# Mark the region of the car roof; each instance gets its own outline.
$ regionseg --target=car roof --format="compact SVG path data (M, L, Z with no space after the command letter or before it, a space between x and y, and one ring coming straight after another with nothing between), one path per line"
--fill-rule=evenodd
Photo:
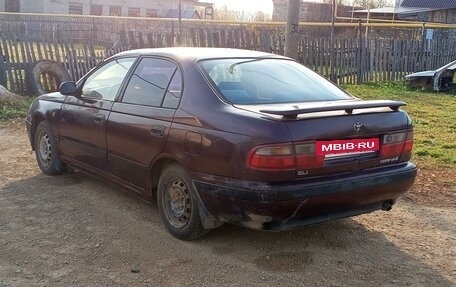
M255 58L259 57L289 59L279 55L268 53L248 50L225 48L206 48L184 47L172 47L170 48L151 48L131 50L116 54L114 57L135 56L157 56L171 58L179 62L192 60L195 61L218 58Z

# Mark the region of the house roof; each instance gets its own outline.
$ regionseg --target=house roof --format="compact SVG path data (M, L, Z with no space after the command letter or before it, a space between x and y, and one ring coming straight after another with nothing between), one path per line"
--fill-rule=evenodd
M451 9L456 8L456 1L454 0L407 0L403 0L401 7L419 7L423 8L440 9Z
M206 2L197 2L196 1L195 6L204 7L214 7L214 3Z
M196 13L197 18L201 18L199 14L196 10L192 10L186 9L181 12L181 17L184 19L193 19ZM179 16L179 10L177 9L169 9L167 13L166 13L164 17L167 18L178 18Z

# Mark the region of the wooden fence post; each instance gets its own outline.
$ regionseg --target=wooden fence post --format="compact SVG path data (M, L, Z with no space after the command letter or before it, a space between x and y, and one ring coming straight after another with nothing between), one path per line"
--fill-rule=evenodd
M425 24L424 22L422 27L421 46L421 53L420 57L421 59L419 61L421 65L420 70L422 71L426 70L426 53L425 49L426 39L426 31Z
M358 60L357 67L358 65L357 72L357 79L356 83L359 84L363 83L363 73L364 75L363 64L364 52L363 45L362 26L361 20L359 20L358 25Z
M7 77L6 70L7 72L6 65L3 59L3 55L5 55L2 49L2 45L0 42L0 55L2 55L2 59L0 61L0 85L7 87Z
M198 46L197 43L197 37L195 31L195 29L194 28L190 28L189 31L192 42L192 47L196 47Z
M143 34L140 30L138 33L138 48L145 48L145 45L143 37Z

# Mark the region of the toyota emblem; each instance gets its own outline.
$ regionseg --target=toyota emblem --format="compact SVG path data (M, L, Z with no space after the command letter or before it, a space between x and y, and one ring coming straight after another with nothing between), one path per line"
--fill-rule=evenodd
M354 124L353 127L356 132L359 132L360 130L363 125L364 124L362 124L358 122Z

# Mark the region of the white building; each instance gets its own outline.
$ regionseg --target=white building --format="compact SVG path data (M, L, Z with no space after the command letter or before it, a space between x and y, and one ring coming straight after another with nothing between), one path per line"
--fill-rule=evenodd
M0 0L0 11L13 12L53 14L67 14L90 15L120 16L141 17L163 17L171 10L178 9L178 4L179 0ZM191 10L195 11L195 7L200 7L197 0L182 0L182 10Z

